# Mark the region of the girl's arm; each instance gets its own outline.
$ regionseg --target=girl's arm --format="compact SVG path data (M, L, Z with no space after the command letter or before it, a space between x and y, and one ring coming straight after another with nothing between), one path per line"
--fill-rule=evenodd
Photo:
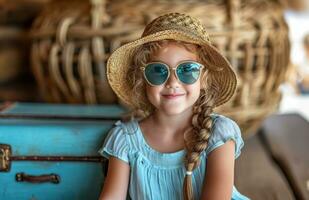
M203 200L209 199L214 200L231 200L233 184L234 184L234 164L235 160L234 156L235 152L235 144L233 140L229 140L223 145L214 150L208 155L206 168L207 168L205 176L203 188L201 198Z
M99 200L124 200L126 199L129 180L130 169L129 165L125 162L115 157L111 156L109 159L108 170L106 178L104 182L104 184Z

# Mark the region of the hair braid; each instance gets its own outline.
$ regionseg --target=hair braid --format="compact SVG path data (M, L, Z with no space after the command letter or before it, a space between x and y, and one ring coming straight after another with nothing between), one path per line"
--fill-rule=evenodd
M185 141L187 153L185 159L185 166L187 171L192 171L199 166L200 162L200 154L207 148L213 122L211 116L210 116L213 111L214 105L214 101L219 93L218 84L214 82L213 76L215 76L214 71L220 71L221 69L210 63L214 63L213 59L208 52L206 48L201 47L199 51L199 57L202 63L205 63L208 69L206 70L201 78L201 93L193 109L192 124L193 127L189 133L190 137L185 136ZM184 179L183 190L183 194L184 200L193 200L194 198L192 182L192 176L187 174Z
M185 141L186 145L187 153L185 159L185 166L187 171L192 171L199 166L200 160L200 154L207 148L208 144L208 140L210 136L211 132L212 122L210 115L213 111L212 101L208 100L209 94L206 94L206 90L201 90L201 95L195 105L193 111L192 123L193 127L190 137L191 141ZM194 198L192 183L192 179L191 175L186 174L184 181L183 190L183 194L184 200L193 200Z

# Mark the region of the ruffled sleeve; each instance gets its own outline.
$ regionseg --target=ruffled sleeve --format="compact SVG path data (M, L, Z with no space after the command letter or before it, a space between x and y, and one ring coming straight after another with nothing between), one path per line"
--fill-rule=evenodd
M234 140L235 144L235 159L240 155L242 147L244 146L244 143L242 138L240 129L236 122L229 118L222 115L218 115L214 120L213 123L211 137L210 135L208 146L206 149L206 154L208 154L215 149L222 145L226 142L231 139Z
M129 163L128 152L129 154L129 147L127 141L126 134L124 130L120 121L118 121L117 123L116 121L116 126L111 129L108 134L104 141L103 145L98 152L103 156L109 159L110 156L113 156L128 163Z

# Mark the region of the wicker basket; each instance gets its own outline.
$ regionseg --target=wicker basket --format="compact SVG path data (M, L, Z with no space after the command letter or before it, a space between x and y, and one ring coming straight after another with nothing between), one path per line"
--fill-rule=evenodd
M0 27L0 85L4 84L8 84L11 82L16 80L24 75L28 72L29 74L29 57L28 53L29 51L28 46L29 48L29 43L27 43L26 32L24 28L5 25Z
M278 88L283 79L288 65L290 45L288 39L288 29L284 19L281 5L275 1L251 0L205 1L199 0L174 0L170 1L164 0L128 0L124 1L116 0L108 2L97 0L93 0L89 3L78 1L53 2L48 8L36 21L33 27L32 34L34 39L32 49L33 71L43 93L47 100L56 102L87 103L108 103L115 102L116 98L108 85L105 75L105 62L110 53L121 45L139 37L145 25L155 17L168 12L184 12L202 20L210 34L214 45L229 59L238 74L239 82L237 93L230 102L221 107L217 111L235 119L240 125L246 136L252 134L266 116L276 110L281 97Z

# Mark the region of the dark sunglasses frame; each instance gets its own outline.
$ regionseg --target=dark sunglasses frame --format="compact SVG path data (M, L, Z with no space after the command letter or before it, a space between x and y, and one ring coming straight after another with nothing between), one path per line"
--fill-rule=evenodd
M185 60L187 61L183 61L177 64L176 67L171 67L165 63L160 61L156 61L147 63L144 67L140 67L140 68L143 72L144 77L148 84L152 86L157 86L165 84L166 82L169 78L171 73L171 69L173 70L176 77L181 83L188 85L194 84L199 78L201 74L201 71L204 67L204 65L198 62L189 60ZM146 76L145 71L146 67L151 64L157 64L155 63L163 64L168 70L168 75L165 81L161 84L157 85L150 83ZM189 84L182 81L179 78L176 71L179 66L185 63L194 63L199 65L200 66L199 71L200 69L199 76L195 82Z

